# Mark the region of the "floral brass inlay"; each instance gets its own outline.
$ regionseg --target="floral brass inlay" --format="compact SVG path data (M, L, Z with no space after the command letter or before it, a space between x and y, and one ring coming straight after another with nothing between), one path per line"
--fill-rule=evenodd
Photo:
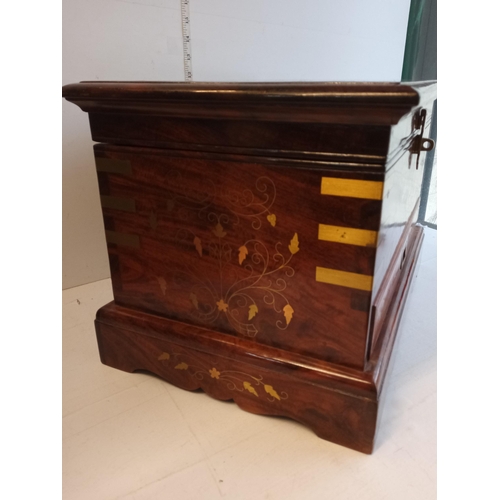
M282 242L276 242L271 250L261 239L252 238L237 246L229 242L228 233L244 219L251 221L252 230L261 229L263 214L272 228L277 226L278 221L277 214L270 212L276 198L276 189L272 180L266 177L259 177L255 184L256 195L249 188L241 194L231 191L218 191L212 181L207 181L207 191L204 195L189 193L171 198L167 204L167 213L179 206L177 216L184 220L187 212L191 210L197 214L196 221L205 221L209 230L208 236L203 236L194 229L183 228L176 231L175 239L179 244L193 249L201 260L210 259L218 268L218 277L210 276L203 266L192 270L188 264L172 266L173 282L180 287L186 289L192 306L191 316L199 322L206 325L214 324L223 314L237 332L249 337L255 337L259 331L255 323L264 308L272 308L278 316L274 325L281 330L287 329L294 315L294 310L285 294L287 279L296 273L289 263L299 250L299 236L294 232L284 250ZM156 277L164 296L166 288L165 278ZM213 211L214 206L221 206L222 201L224 213ZM182 178L179 173L172 177L178 184ZM239 273L230 265L237 262L240 267Z
M269 214L268 216L267 214L267 219L272 226L275 227L276 225L276 215L274 214Z
M284 400L288 399L288 394L283 391L278 393L272 385L264 383L262 376L253 376L243 372L228 370L224 370L220 371L211 364L209 369L205 362L189 354L172 353L162 352L157 359L168 364L170 361L175 364L174 369L187 371L192 376L201 381L208 375L213 379L224 384L229 390L234 391L242 392L246 391L256 397L264 397L271 402ZM260 394L257 389L260 388ZM180 361L183 359L188 361Z
M276 328L285 330L292 321L294 310L284 292L287 287L286 278L294 275L295 271L290 265L292 258L299 250L299 240L296 232L288 245L289 254L281 251L281 241L275 244L274 251L270 252L263 242L256 239L248 240L238 248L238 264L246 271L247 276L234 279L230 285L225 284L231 275L226 266L231 263L235 249L229 243L223 242L227 233L223 225L219 223L214 227L213 234L218 238L205 242L199 237L188 236L189 230L181 229L177 235L180 241L193 241L194 249L202 259L206 257L208 247L208 257L218 260L219 274L218 283L202 272L195 272L187 266L175 269L176 280L181 286L187 278L192 283L188 296L193 307L192 316L204 324L212 324L224 313L229 322L236 331L252 338L258 333L258 328L251 322L257 317L262 306L272 307L275 313L282 316L275 321Z

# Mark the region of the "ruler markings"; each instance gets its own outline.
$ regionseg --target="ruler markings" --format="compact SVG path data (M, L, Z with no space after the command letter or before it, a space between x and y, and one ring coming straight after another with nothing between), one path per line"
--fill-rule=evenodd
M192 81L192 57L191 46L190 27L190 23L189 0L181 0L181 8L182 28L183 48L184 70L185 77L185 81L189 82Z

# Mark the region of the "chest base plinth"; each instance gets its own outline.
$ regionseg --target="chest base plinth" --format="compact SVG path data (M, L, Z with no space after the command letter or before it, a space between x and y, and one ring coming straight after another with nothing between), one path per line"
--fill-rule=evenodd
M257 414L289 417L307 426L323 439L369 454L373 451L382 386L388 366L402 312L417 260L423 236L423 229L416 225L412 231L406 262L398 286L394 289L393 303L384 322L384 328L379 337L378 345L373 348L373 356L364 371L328 363L195 326L110 303L99 309L95 323L101 361L108 366L129 372L146 370L183 389L192 391L200 389L218 400L234 400L242 410Z

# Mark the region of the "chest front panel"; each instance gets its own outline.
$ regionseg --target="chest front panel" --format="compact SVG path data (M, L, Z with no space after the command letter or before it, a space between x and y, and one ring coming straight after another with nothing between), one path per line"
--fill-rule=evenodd
M220 155L200 154L196 156L150 149L98 145L96 149L96 161L111 268L115 300L117 304L134 307L173 319L333 362L362 367L364 359L383 186L383 174L276 166L252 160L227 159Z

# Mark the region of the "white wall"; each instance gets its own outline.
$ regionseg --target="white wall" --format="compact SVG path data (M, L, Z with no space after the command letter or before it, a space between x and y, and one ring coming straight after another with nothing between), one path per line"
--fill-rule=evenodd
M193 52L193 72L195 80L210 81L330 81L334 80L355 81L399 81L401 76L410 0L191 0Z
M410 0L190 0L194 81L400 81ZM87 80L140 80L183 81L183 72L180 0L63 0L63 84ZM74 105L63 100L63 289L109 277L109 271L88 120L87 115Z
M180 4L179 0L145 0L143 4L135 0L63 0L63 85L84 80L183 80L182 42ZM110 277L93 155L88 116L73 104L63 100L63 289Z

